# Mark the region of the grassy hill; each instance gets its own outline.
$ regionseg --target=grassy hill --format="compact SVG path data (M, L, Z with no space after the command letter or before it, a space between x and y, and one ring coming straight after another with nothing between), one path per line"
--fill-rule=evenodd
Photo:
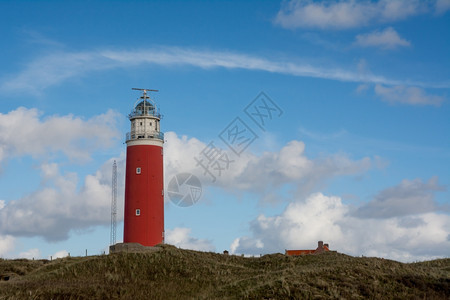
M0 299L197 299L321 299L325 298L370 299L392 298L415 299L450 299L450 258L425 262L408 264L377 258L357 258L337 253L326 253L314 256L288 257L281 254L266 255L258 258L246 258L237 256L178 249L168 245L163 245L161 251L150 253L123 253L100 256L63 258L51 261L45 260L0 260L0 277L11 276L8 281L0 281Z

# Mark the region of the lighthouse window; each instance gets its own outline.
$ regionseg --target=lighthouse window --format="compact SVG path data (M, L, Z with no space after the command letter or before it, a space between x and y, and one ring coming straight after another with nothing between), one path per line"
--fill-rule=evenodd
M140 212L141 214L140 210L141 209L136 209L136 216L140 216Z
M141 127L142 126L142 122L140 122Z
M136 169L136 174L141 174L141 168L139 167L137 168Z

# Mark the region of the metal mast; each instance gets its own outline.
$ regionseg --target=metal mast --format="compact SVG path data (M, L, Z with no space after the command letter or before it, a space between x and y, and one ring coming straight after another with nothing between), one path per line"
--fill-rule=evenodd
M116 225L117 217L117 165L115 160L113 164L112 175L112 191L111 212L111 229L110 244L115 246L116 242L116 231L117 223Z

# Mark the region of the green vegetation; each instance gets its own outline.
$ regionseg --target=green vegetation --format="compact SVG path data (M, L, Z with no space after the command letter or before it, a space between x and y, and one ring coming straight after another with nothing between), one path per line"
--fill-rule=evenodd
M313 256L289 257L279 254L274 254L256 258L250 258L178 249L164 244L161 251L149 253L123 253L100 256L63 258L51 261L43 260L0 260L0 276L9 276L9 281L0 281L0 299L318 299L322 298L373 299L448 299L450 295L450 258L418 263L406 264L378 258L357 258L331 252Z

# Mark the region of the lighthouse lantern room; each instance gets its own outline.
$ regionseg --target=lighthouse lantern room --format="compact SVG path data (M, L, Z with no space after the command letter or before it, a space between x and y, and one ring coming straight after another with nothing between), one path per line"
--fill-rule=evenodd
M163 151L164 135L160 130L160 124L161 116L154 101L149 97L149 92L156 92L157 90L133 88L142 92L142 96L138 99L129 115L131 123L131 131L126 135L127 153L126 159L125 192L124 231L124 243L138 243L144 246L153 246L164 242L164 200L163 177Z

